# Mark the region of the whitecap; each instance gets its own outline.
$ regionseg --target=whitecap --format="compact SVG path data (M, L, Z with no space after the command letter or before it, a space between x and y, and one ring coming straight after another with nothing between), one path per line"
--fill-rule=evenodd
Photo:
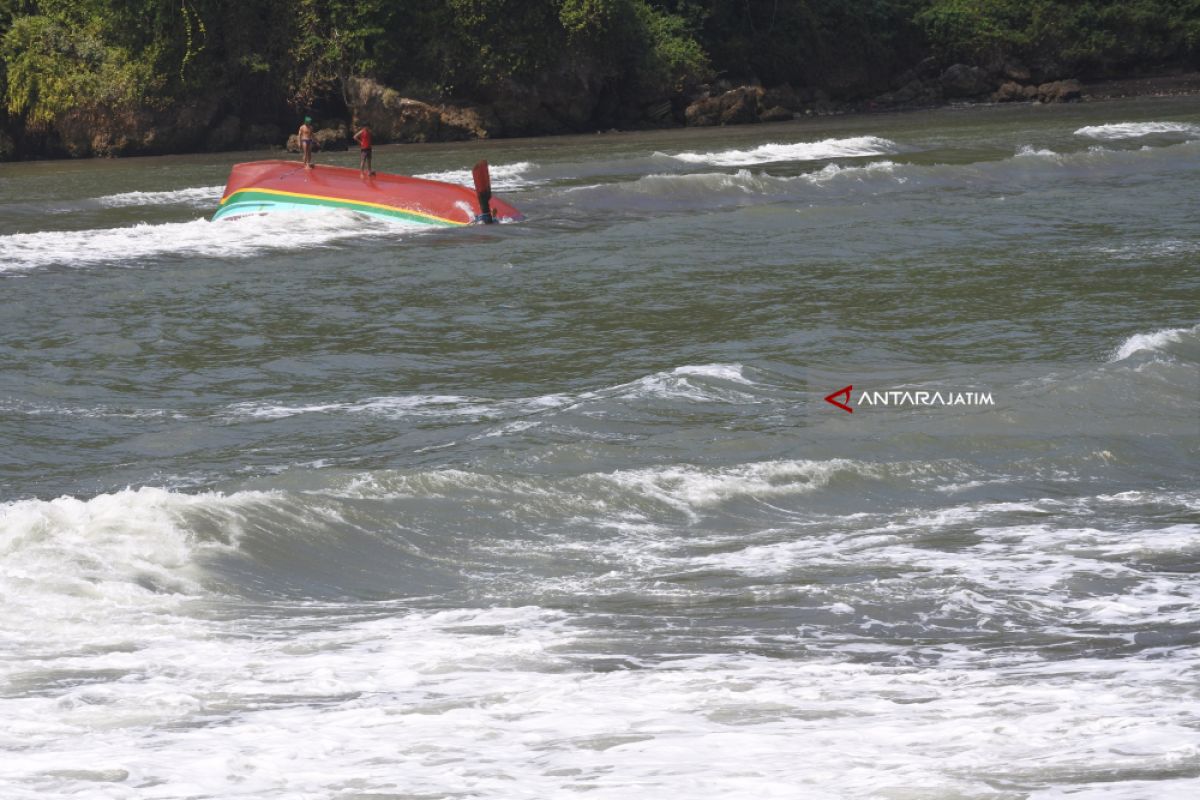
M1030 145L1023 145L1015 152L1015 157L1020 158L1044 158L1057 160L1061 158L1060 154L1052 150L1044 148L1036 148Z
M762 194L786 180L772 177L764 174L755 175L745 168L733 173L718 173L665 174L657 173L643 176L619 187L643 195L675 195L694 196L707 195L717 192L729 191L746 194ZM599 188L599 186L569 187L567 192Z
M394 236L397 229L412 231L428 229L425 225L382 219L369 219L349 211L322 209L309 213L261 215L212 222L206 219L175 223L141 224L125 227L12 234L0 237L0 272L19 271L58 265L72 267L109 263L128 264L143 259L165 256L246 257L272 251L310 248L345 238L378 235Z
M228 407L227 414L231 417L270 420L308 414L370 414L392 418L417 417L459 417L472 420L497 418L510 414L530 413L549 408L556 408L571 402L570 398L559 395L550 395L504 400L455 395L401 395L368 398L358 401L293 405L274 403L239 403Z
M810 492L826 486L839 475L878 476L881 470L872 465L841 458L821 461L807 460L779 460L716 468L676 465L617 471L600 478L635 494L662 502L694 518L699 510L739 498L765 499Z
M886 160L882 161L871 162L865 165L847 167L832 163L825 166L819 171L803 176L809 182L820 185L835 178L854 178L860 181L866 177L874 175L893 175L898 167L895 161ZM897 181L901 183L905 182L906 178L898 178Z
M148 206L155 205L185 205L202 208L215 207L221 198L224 186L207 186L168 191L134 191L109 195L96 198L96 202L107 207Z
M1124 360L1139 353L1160 353L1165 351L1172 345L1196 339L1200 334L1200 324L1189 328L1181 328L1165 329L1145 334L1135 334L1129 337L1118 347L1113 351L1108 363L1112 363Z
M1200 137L1200 125L1188 123L1170 122L1125 122L1082 127L1074 132L1077 135L1095 139L1109 140L1132 139L1157 134L1182 134L1188 138Z
M495 419L559 409L590 401L610 399L631 401L653 399L665 399L698 402L750 403L755 399L746 392L720 385L754 386L755 382L745 376L742 364L703 364L682 366L648 375L626 383L576 394L557 393L521 398L490 398L460 395L404 395L375 397L352 401L298 404L262 402L238 403L227 407L226 415L233 419L249 419L271 420L306 414L371 414L393 418L414 417L441 417L471 420Z
M177 607L178 601L203 594L203 572L198 561L203 555L236 550L246 508L272 503L277 496L272 492L186 493L153 486L98 495L87 500L66 496L50 500L27 499L0 504L0 609L6 618L9 638L33 642L47 638L51 626L64 641L84 633L99 617L119 611L137 614Z
M537 166L534 162L523 161L510 164L489 164L489 173L493 190L510 191L524 188L540 183L526 175ZM423 179L468 186L473 185L473 175L471 169L459 169L424 173L414 176Z
M854 157L891 154L899 151L899 146L891 140L874 136L860 136L837 139L828 139L816 142L770 143L748 150L735 149L712 152L685 152L673 154L655 153L655 155L689 163L723 166L742 166L777 162L818 160L845 157Z

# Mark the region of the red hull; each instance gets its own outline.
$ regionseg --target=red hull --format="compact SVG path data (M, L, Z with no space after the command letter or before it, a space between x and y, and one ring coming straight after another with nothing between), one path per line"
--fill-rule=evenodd
M481 213L475 189L460 185L384 173L364 178L357 169L320 165L308 170L296 161L271 160L238 164L233 167L214 220L251 214L326 208L340 208L368 214L436 225L462 225L476 222ZM500 199L492 198L490 205L498 221L512 221L524 218L515 208Z

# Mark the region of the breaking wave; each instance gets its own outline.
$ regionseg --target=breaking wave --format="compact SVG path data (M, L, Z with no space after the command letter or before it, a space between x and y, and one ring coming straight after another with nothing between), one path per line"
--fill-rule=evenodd
M1200 125L1188 123L1170 122L1126 122L1083 127L1075 131L1076 135L1103 140L1113 140L1132 139L1159 134L1172 134L1190 138L1200 137Z
M134 191L104 196L96 198L96 202L106 207L126 207L160 205L184 205L202 208L214 208L220 200L224 186L209 186L207 187L193 187L177 190L152 192Z
M1176 352L1181 345L1200 349L1200 324L1189 328L1180 328L1166 329L1144 334L1140 333L1130 336L1114 350L1109 360L1112 363L1125 360L1140 354L1164 354Z
M510 164L495 164L489 165L492 189L502 191L511 191L530 187L541 182L528 174L538 165L531 162L523 161ZM473 182L471 169L460 169L419 174L414 177L462 185L471 186Z
M427 226L383 219L368 218L347 211L323 209L319 213L267 215L213 222L203 219L179 223L143 224L126 227L13 234L0 237L0 274L50 266L76 267L110 263L126 265L140 260L165 256L246 257L267 252L315 247L348 237L393 236L398 228L421 230Z
M1061 154L1046 148L1038 148L1028 145L1020 146L1013 157L1018 158L1045 158L1057 160L1061 158Z
M187 494L149 486L100 495L87 500L66 496L51 500L24 500L0 504L0 605L43 606L45 595L53 594L66 611L78 605L101 601L121 605L140 603L142 598L157 594L191 595L200 591L195 559L198 553L235 547L244 510L251 506L271 502L273 495L266 492L242 492L231 495L212 492Z
M770 143L748 150L735 149L705 153L697 152L685 152L673 154L659 153L654 154L688 163L718 166L747 166L770 163L796 161L808 161L847 157L858 157L899 153L901 148L894 141L874 136L860 136L837 139L828 139L816 142L782 143Z
M1114 149L1097 144L1082 150L1058 152L1044 147L1022 146L1006 158L965 163L914 163L891 158L849 164L829 163L812 172L798 175L772 174L770 166L759 169L744 167L728 172L710 171L681 174L668 171L638 176L619 182L570 187L557 191L564 205L633 213L662 212L785 202L830 202L830 193L845 198L901 193L929 192L960 188L1003 194L1029 190L1031 186L1059 183L1065 176L1090 182L1124 174L1144 179L1174 163L1180 154L1176 148L1193 148L1196 143L1173 142L1170 146L1132 150Z
M368 414L392 418L413 417L435 417L477 420L505 418L561 409L590 401L612 400L627 401L658 399L698 402L746 402L754 399L737 387L753 387L754 382L745 376L741 365L712 364L708 365L687 365L645 376L633 381L601 389L573 394L550 394L524 398L489 398L455 395L410 395L368 398L360 401L297 405L265 403L241 403L230 407L226 412L231 418L277 419L306 414Z

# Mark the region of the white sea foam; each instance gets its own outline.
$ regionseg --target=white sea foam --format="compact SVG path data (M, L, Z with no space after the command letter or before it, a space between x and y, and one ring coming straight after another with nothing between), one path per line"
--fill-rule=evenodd
M497 419L533 414L600 400L625 400L668 399L698 402L752 402L754 398L746 392L721 385L754 386L754 382L744 376L742 364L711 364L707 365L688 365L642 377L634 381L602 389L574 394L557 393L524 398L495 399L457 395L406 395L369 398L357 401L295 405L256 402L233 404L226 412L232 418L278 419L304 414L324 413L370 414L394 418L413 417L439 417L469 420Z
M826 461L786 460L759 462L732 467L706 468L681 465L617 471L601 478L637 494L663 502L694 517L699 510L738 498L766 499L813 491L825 486L839 475L869 476L879 474L877 469L865 463L844 459L834 459Z
M695 366L687 365L674 369L672 374L676 376L697 376L718 379L750 386L754 383L744 375L744 367L739 364L709 364Z
M540 183L526 174L535 169L537 165L532 162L523 161L510 164L492 164L488 166L493 191L513 191ZM425 179L469 186L473 186L473 175L471 169L461 169L427 173L416 176Z
M1186 770L1200 752L1189 704L1191 658L1113 664L1097 658L990 665L986 653L951 645L929 651L939 662L917 669L816 657L770 658L746 654L690 656L659 663L614 649L611 655L631 668L590 670L585 653L598 642L569 616L536 607L411 613L400 610L365 620L321 616L210 626L193 641L160 640L138 652L114 653L102 661L113 676L8 704L0 733L21 743L20 757L0 760L0 783L14 800L54 794L125 800L152 787L154 797L307 797L385 795L568 798L582 793L604 800L642 796L802 798L992 796L996 783L1053 786L1066 779L1072 791L1094 798L1133 798L1147 772ZM1188 779L1152 783L1154 797L1183 798Z
M1138 138L1158 134L1178 134L1190 138L1200 137L1200 125L1190 123L1168 122L1126 122L1083 127L1075 131L1075 135L1104 140L1114 140Z
M811 185L824 186L836 181L855 180L860 182L876 176L893 176L899 166L893 161L878 161L858 166L847 166L831 163L814 172L796 177L779 177L760 172L756 173L744 168L732 173L719 172L679 174L655 174L643 176L622 186L640 194L693 196L699 191L709 194L717 192L734 192L750 195L767 195L785 191L802 181ZM570 187L566 192L603 188L598 186ZM896 177L896 183L906 183L907 177Z
M214 493L188 494L149 487L100 495L86 501L67 496L51 500L23 500L0 504L0 584L10 591L20 586L93 596L95 587L110 585L133 589L193 592L197 586L188 578L191 558L198 549L232 547L236 538L236 519L242 506L269 501L272 496L258 491L226 496ZM230 525L214 538L202 541L193 536L184 521L189 514L223 516ZM17 599L6 591L6 599Z
M780 143L770 143L748 150L735 149L712 152L685 152L673 154L656 153L655 156L665 156L682 162L720 166L743 166L778 162L819 160L846 157L856 157L889 154L899 152L899 146L891 140L873 136L860 136L837 139L828 139L816 142Z
M147 627L136 635L188 639L189 622L172 631L167 618L151 623L156 616L178 614L184 602L205 594L202 558L236 549L247 509L272 504L275 495L259 492L191 494L145 487L100 495L87 500L65 497L47 501L25 500L0 505L0 613L6 622L0 636L9 652L71 652L92 647L100 652L123 647L132 633L125 626ZM11 659L0 666L0 682L18 666Z
M135 191L104 196L96 199L101 205L109 207L146 206L153 205L184 205L203 208L214 208L221 198L224 187L219 186L191 187L179 190L151 192Z
M1014 157L1019 158L1039 158L1057 160L1061 160L1061 154L1046 148L1036 148L1030 145L1022 145L1017 150Z
M1161 330L1146 334L1136 334L1129 337L1113 351L1108 363L1122 361L1140 353L1162 353L1168 350L1171 345L1189 341L1195 341L1200 335L1200 324L1189 328L1178 328Z
M505 400L453 395L406 395L402 396L378 397L352 402L294 405L263 403L240 403L229 407L228 414L234 418L245 417L268 420L307 414L369 414L392 418L427 417L461 418L465 420L497 419L508 416L527 414L547 409L557 408L572 402L568 397L553 395Z
M828 164L819 171L803 176L804 179L815 184L821 185L833 179L854 179L861 180L867 177L877 175L892 175L896 172L898 165L891 160L873 162L858 166L844 166L836 164ZM901 177L896 180L901 183L905 182L906 178Z
M457 395L412 395L410 396L373 398L353 403L322 403L299 405L287 405L249 402L235 404L229 407L230 416L263 419L279 419L303 414L326 413L388 412L398 416L436 414L450 410L458 411L469 405L475 413L490 411L482 401Z
M1200 610L1200 587L1186 576L1141 568L1144 561L1167 558L1189 565L1200 551L1200 524L1176 524L1132 530L1061 524L1062 501L1034 499L879 515L892 526L872 533L870 514L762 530L717 531L683 522L663 526L627 514L641 497L696 509L733 499L805 492L833 476L881 469L853 462L775 461L716 468L673 466L541 480L443 470L444 488L487 485L501 510L526 515L522 503L536 492L548 493L559 531L583 524L572 515L585 509L611 520L612 542L532 533L514 545L529 557L518 577L522 593L560 591L586 603L586 614L551 609L523 601L490 608L415 610L406 602L197 605L193 616L181 600L198 591L192 571L203 548L235 546L238 515L259 505L290 508L296 499L248 492L187 496L142 488L96 498L8 504L0 521L0 576L22 569L45 584L16 616L6 615L0 742L19 744L19 757L0 759L0 794L17 800L74 795L116 800L139 796L279 797L377 795L627 799L629 792L710 800L738 797L992 796L997 785L1035 786L1109 800L1189 797L1200 741L1193 701L1198 656L1186 637L1153 658L1092 656L1108 636L1153 634L1192 624ZM719 591L688 575L744 574L762 613L789 618L763 652L754 625L720 618ZM661 583L673 587L678 605L635 617L605 617L604 590L639 610ZM907 625L959 626L962 641L884 634L899 618ZM127 582L148 564L177 583L150 591L136 582L125 600L107 583ZM604 575L576 582L560 574L603 548ZM950 524L972 527L953 547L928 546ZM79 602L55 583L62 572L82 578ZM1064 642L1052 659L1039 656L1035 641L1052 635ZM1148 498L1125 493L1091 498L1101 505ZM1040 511L1044 520L1013 525L1014 518ZM27 588L5 584L4 603ZM555 564L549 579L539 574L542 561ZM772 608L784 591L794 606Z
M23 403L0 399L0 411L34 417L53 416L94 418L155 419L167 418L182 420L188 418L185 414L165 409L101 406L80 406L53 404L37 404Z
M319 212L252 216L216 222L203 219L180 223L142 224L128 227L15 234L0 236L0 272L25 270L48 266L74 267L101 264L131 265L146 259L175 256L248 257L271 251L313 248L344 238L395 234L396 230L415 231L426 228L418 224L364 217L347 211L323 209Z
M762 174L756 175L744 168L733 173L650 174L621 185L621 188L638 194L664 196L695 196L699 193L732 192L749 195L766 193L779 186L785 185L788 180ZM572 192L611 188L607 186L585 186L581 187L570 187L563 191Z
M693 521L729 502L739 500L769 501L818 491L840 477L877 478L886 471L876 465L844 459L825 460L776 460L724 467L670 465L555 477L497 475L458 469L444 469L412 473L387 471L355 475L312 493L325 497L358 499L450 499L481 512L492 507L516 510L527 518L560 519L564 516L581 515L607 528L614 522L647 522L651 517L675 523L682 517Z
M580 394L577 399L582 402L601 398L610 399L637 400L656 398L697 402L716 402L739 403L754 402L754 397L743 390L722 386L721 383L751 388L756 384L745 376L743 366L739 364L712 364L694 366L690 365L652 374L631 382L606 389Z

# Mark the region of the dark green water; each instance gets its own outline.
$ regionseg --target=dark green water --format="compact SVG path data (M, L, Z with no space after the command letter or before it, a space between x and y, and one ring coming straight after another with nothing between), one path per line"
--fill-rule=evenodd
M468 182L467 166L488 157L496 190L528 216L523 224L430 231L338 212L209 223L230 165L269 153L0 166L0 503L0 783L5 797L384 797L1191 798L1200 788L1200 222L1200 100L1187 98L825 119L766 126L376 149L377 169ZM915 393L989 398L987 404L914 404ZM849 385L850 414L822 400ZM354 154L323 154L324 162L354 165Z

